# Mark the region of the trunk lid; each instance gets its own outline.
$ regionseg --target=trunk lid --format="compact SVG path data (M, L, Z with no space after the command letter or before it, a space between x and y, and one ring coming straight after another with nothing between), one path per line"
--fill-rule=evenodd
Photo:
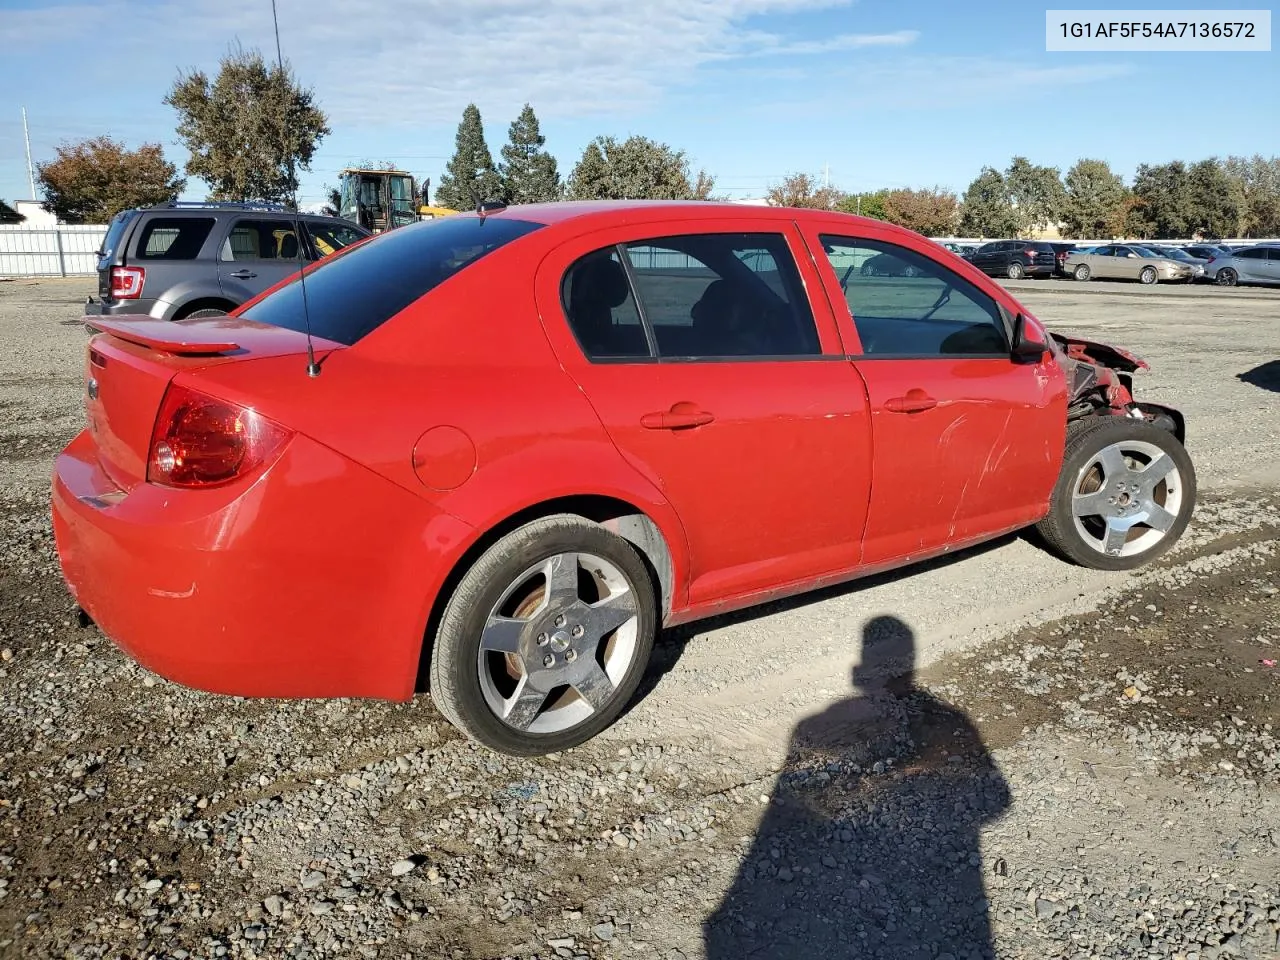
M99 462L105 473L124 490L144 481L152 434L167 386L177 373L220 364L296 354L299 358L299 374L304 376L306 337L302 333L232 317L167 322L148 318L129 319L88 317L85 324L100 332L87 345L85 388L87 425L96 443ZM340 345L321 339L313 339L315 351L330 351Z

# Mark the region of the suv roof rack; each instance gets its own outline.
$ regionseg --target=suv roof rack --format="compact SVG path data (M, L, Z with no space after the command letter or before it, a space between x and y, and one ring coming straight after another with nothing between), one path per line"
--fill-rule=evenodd
M193 209L230 209L264 211L281 212L292 212L284 204L266 201L251 201L243 202L221 201L171 201L152 209L172 209L176 208Z

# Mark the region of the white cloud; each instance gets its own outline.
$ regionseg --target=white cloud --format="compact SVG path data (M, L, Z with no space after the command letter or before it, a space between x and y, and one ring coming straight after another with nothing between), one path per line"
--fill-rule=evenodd
M795 40L754 28L753 17L851 6L851 0L638 0L400 0L278 0L283 49L304 81L312 85L334 123L416 124L454 120L468 100L509 112L528 100L546 117L626 112L652 107L663 93L690 82L700 66L766 54L809 56L874 47L900 47L915 41L915 31L877 34L847 33L817 41ZM162 0L154 4L108 0L104 3L8 10L0 24L0 48L61 54L93 49L109 36L117 82L169 81L177 67L211 67L234 40L274 54L269 0Z

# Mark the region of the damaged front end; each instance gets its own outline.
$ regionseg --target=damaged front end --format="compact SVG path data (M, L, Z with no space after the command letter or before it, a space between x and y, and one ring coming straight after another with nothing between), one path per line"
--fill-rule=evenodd
M1050 333L1055 357L1066 373L1069 399L1068 422L1096 416L1121 416L1145 420L1174 434L1180 442L1185 442L1185 422L1181 413L1173 408L1148 402L1139 402L1134 399L1132 380L1135 371L1150 369L1145 361L1128 351L1102 343Z

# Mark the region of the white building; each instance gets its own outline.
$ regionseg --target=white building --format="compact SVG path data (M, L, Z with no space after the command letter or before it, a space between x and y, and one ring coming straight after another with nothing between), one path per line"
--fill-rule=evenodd
M18 200L11 203L17 213L26 218L21 223L22 227L39 228L53 227L57 225L57 218L53 213L44 209L39 201L29 200Z

